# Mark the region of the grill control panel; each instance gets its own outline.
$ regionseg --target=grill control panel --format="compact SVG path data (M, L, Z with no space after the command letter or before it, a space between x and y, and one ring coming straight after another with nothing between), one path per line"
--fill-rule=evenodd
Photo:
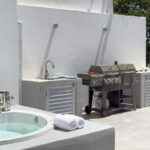
M104 81L105 85L120 85L121 83L121 77L117 77L115 78L104 78Z

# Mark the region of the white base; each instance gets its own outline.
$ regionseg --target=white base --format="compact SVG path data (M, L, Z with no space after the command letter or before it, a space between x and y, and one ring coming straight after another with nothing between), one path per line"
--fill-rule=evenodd
M69 132L58 130L53 129L52 131L47 132L47 134L43 135L44 136L34 138L27 141L22 142L18 143L1 146L0 145L0 150L8 150L13 149L18 150L25 149L40 150L44 149L51 150L84 150L82 149L91 150L101 150L99 149L106 150L114 150L115 144L115 133L114 128L109 126L96 123L90 121L86 121L85 123L85 127L82 129L77 130ZM53 116L54 114L40 110L21 106L17 105L12 107L12 109L23 110L28 110L36 112L41 112Z

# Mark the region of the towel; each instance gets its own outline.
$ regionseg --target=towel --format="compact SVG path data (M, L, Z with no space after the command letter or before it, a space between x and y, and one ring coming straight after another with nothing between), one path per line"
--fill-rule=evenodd
M64 115L68 117L74 118L77 124L77 128L79 128L79 129L84 127L85 123L85 120L81 117L79 117L74 115L66 114Z
M71 131L76 129L77 128L77 124L75 119L73 117L65 115L59 114L58 114L54 116L53 120L56 127L67 130Z

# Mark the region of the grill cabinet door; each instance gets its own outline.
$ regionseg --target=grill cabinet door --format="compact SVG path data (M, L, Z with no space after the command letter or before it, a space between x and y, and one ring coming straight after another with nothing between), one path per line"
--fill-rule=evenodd
M66 86L61 86L50 88L48 88L47 93L47 106L46 106L48 111L55 113L64 113L73 114L74 109L73 104L74 106L74 86L72 85L64 85Z

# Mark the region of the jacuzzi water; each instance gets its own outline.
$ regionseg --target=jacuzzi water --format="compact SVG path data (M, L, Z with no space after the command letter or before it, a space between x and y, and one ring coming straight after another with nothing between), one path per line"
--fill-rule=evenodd
M6 123L0 124L0 139L3 139L15 137L29 133L31 133L40 129L41 128L37 125L33 124L20 123L16 122L11 122L13 123Z
M33 138L34 138L43 134L44 134L49 131L53 128L53 121L52 116L36 112L25 111L21 111L13 110L14 111L4 112L0 113L0 145L14 143L19 142Z

